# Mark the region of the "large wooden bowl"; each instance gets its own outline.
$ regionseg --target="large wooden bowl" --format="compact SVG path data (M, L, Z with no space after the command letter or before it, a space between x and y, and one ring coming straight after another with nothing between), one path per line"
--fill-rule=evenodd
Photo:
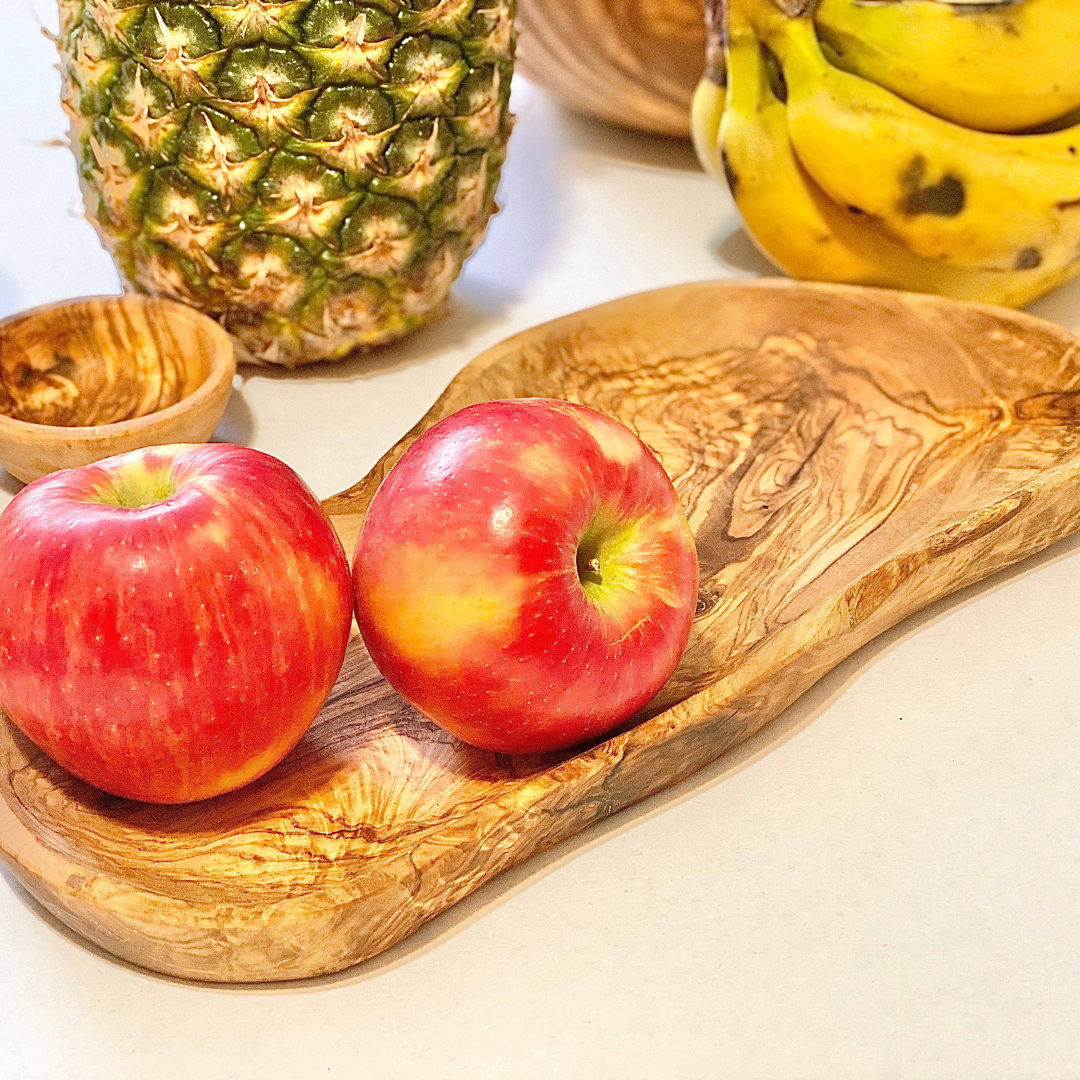
M549 89L562 103L575 110L604 121L658 134L685 137L690 133L690 109L693 92L705 69L706 41L704 0L518 0L518 65L525 75Z
M59 469L78 466L143 446L207 441L227 408L237 364L231 339L217 323L187 306L163 299L129 295L75 300L35 309L0 322L0 466L24 482Z
M155 970L194 979L238 982L290 979L336 971L385 949L504 870L688 775L755 733L841 660L907 615L1054 542L1080 525L1080 341L1056 326L1008 311L892 292L779 282L685 285L616 302L528 331L485 353L457 378L421 423L357 486L325 503L349 549L381 477L423 427L470 403L508 396L560 396L588 403L622 419L659 453L686 506L699 545L701 575L698 621L682 663L661 696L634 725L598 744L550 757L508 758L470 749L425 721L388 687L354 639L336 691L295 753L249 788L206 803L177 808L147 807L102 795L67 774L0 720L0 852L19 879L59 919L113 953Z

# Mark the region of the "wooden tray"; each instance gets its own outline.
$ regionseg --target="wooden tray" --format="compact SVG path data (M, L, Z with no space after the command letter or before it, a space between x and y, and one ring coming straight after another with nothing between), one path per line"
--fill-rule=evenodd
M687 507L699 543L702 573L698 621L683 663L646 719L596 746L550 758L511 759L468 749L426 722L390 691L355 640L334 695L297 751L263 780L231 796L181 808L155 808L101 795L66 774L0 720L0 851L20 882L63 922L109 951L151 969L192 979L231 982L293 979L336 971L380 952L511 866L687 776L755 733L841 660L907 615L1052 543L1080 525L1080 342L1061 329L1018 313L890 292L769 281L682 286L615 302L529 331L491 350L464 369L421 424L356 487L326 503L350 548L378 481L421 428L468 403L505 396L565 396L619 416L660 454Z

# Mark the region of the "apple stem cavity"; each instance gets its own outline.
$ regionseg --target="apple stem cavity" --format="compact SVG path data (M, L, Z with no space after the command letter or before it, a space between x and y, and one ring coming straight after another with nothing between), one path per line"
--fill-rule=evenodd
M128 467L114 477L111 482L97 489L94 501L128 509L137 509L157 504L165 501L179 489L170 467L148 470L140 465Z
M579 545L576 557L577 571L580 582L587 592L590 585L599 586L603 584L604 579L602 571L601 561L597 553L597 538L586 536Z

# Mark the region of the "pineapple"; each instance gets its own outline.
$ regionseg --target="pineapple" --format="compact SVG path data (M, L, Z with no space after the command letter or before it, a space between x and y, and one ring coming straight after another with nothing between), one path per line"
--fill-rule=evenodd
M218 318L256 361L289 366L334 358L405 335L436 314L490 218L510 127L508 104L514 46L512 0L60 0L63 96L89 217L131 288L188 303Z

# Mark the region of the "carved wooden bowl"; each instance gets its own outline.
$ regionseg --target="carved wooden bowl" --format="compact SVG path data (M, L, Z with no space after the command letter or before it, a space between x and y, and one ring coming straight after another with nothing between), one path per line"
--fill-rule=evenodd
M707 63L704 0L518 0L518 64L522 72L551 91L565 106L598 119L647 132L684 137L689 136L691 100Z
M168 300L131 295L121 297L83 299L40 308L0 322L0 466L25 482L55 470L81 465L146 445L207 441L227 407L237 364L229 336L212 320L190 308Z
M657 451L675 483L697 537L701 566L698 619L682 663L661 696L631 726L594 745L547 757L511 758L470 749L424 720L387 686L355 638L334 694L295 752L259 782L217 800L178 808L145 806L105 796L68 775L0 719L0 853L20 880L57 918L109 951L154 970L194 979L230 982L285 980L337 971L394 944L507 868L689 775L754 734L844 658L907 615L1054 542L1080 526L1080 341L1058 327L1015 312L893 292L774 281L687 285L622 300L536 328L495 347L466 367L419 425L357 486L325 503L350 552L368 503L386 471L423 428L469 403L511 396L559 396L588 403L623 420Z

